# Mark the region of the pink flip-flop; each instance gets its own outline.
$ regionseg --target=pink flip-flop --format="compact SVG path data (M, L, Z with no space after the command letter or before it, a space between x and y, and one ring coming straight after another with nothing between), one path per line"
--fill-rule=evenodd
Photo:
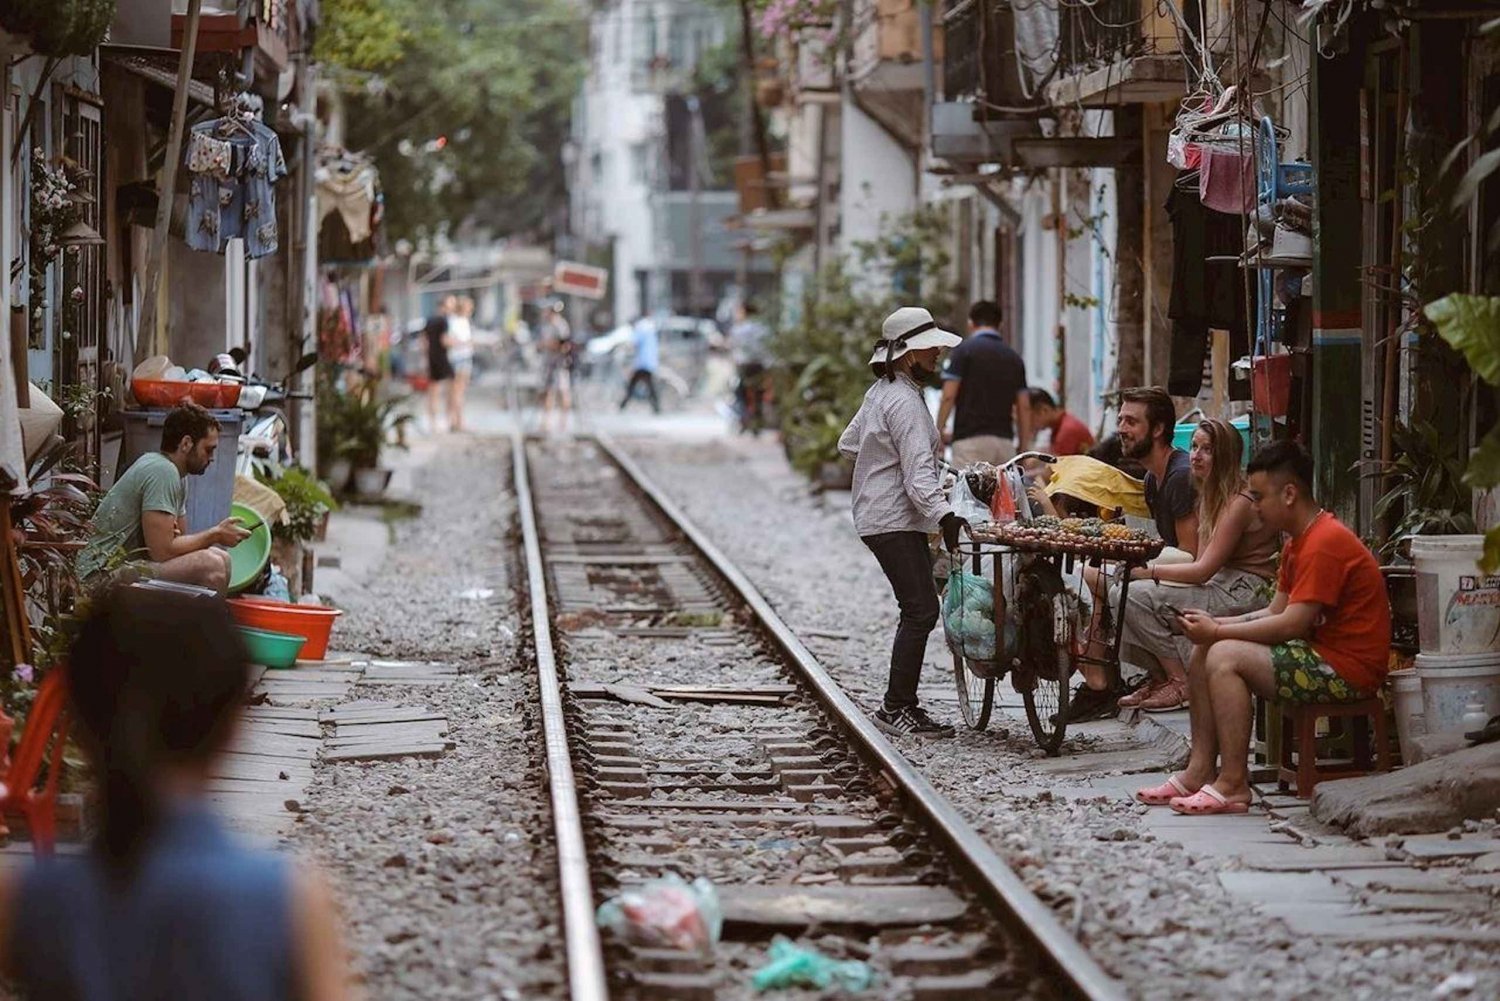
M1249 809L1249 803L1241 801L1230 801L1211 785L1205 785L1197 792L1189 796L1173 798L1168 804L1174 812L1184 815L1209 815L1246 814Z
M1187 788L1174 773L1163 785L1140 789L1134 794L1137 801L1150 806L1166 806L1174 799L1192 796L1194 791Z

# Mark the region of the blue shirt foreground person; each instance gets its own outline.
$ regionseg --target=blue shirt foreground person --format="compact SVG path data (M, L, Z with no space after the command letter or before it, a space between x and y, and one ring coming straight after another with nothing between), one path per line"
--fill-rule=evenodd
M320 875L281 855L247 848L229 833L211 810L206 791L215 762L233 736L249 675L244 651L223 600L144 584L115 588L101 596L72 649L67 669L71 706L101 794L99 834L85 855L47 860L21 872L0 874L0 974L15 981L22 996L39 1001L129 1001L146 998L212 998L216 1001L338 1001L350 997L345 955L330 892Z
M659 366L659 333L656 323L648 318L642 318L632 326L632 341L635 352L630 376L619 408L622 412L634 396L637 386L644 386L653 411L659 414L661 409L655 383L655 374Z
M939 618L927 532L940 527L950 553L957 546L964 521L954 513L942 491L937 456L940 448L938 430L924 402L920 385L933 375L941 351L961 343L956 335L940 329L927 309L903 306L887 318L869 364L876 379L838 443L840 454L854 461L852 508L856 531L873 554L891 584L900 612L892 650L888 684L882 708L874 714L877 727L891 734L930 737L953 737L953 728L932 719L918 703L918 685L928 637Z

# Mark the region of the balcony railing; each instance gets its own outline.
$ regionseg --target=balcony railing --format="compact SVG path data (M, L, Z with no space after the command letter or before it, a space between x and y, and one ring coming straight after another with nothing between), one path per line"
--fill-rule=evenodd
M1016 54L1014 16L1009 4L1003 0L965 0L948 10L943 19L946 54L943 63L943 97L949 101L974 101L993 105L1014 106L1029 103L1020 89Z
M1096 0L1088 4L1063 4L1058 9L1058 70L1061 75L1083 72L1124 59L1145 55L1176 53L1196 46L1192 39L1184 37L1184 30L1200 38L1204 36L1206 11L1209 19L1208 30L1212 32L1216 23L1226 15L1230 0L1178 0L1181 24L1168 8L1155 0Z

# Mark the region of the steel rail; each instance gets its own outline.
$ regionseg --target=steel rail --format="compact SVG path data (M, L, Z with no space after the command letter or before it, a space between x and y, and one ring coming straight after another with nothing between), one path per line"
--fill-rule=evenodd
M518 503L527 567L533 637L545 743L547 778L557 850L557 865L563 915L569 997L574 1001L607 1001L608 995L604 957L595 917L591 879L561 696L561 686L553 644L543 561L523 437L513 437L514 488Z
M1058 920L956 810L885 737L843 691L765 599L756 587L650 478L636 462L603 433L594 435L600 447L673 524L684 534L749 607L804 678L823 705L842 726L867 759L875 763L950 850L954 860L974 878L971 887L992 914L1013 933L1036 948L1042 965L1072 994L1090 1001L1124 1001L1126 994L1120 983L1109 976Z

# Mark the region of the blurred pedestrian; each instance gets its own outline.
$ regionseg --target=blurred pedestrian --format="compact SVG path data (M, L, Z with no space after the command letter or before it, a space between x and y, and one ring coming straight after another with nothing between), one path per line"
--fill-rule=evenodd
M437 315L429 319L424 329L426 343L429 384L427 391L428 432L438 432L446 430L446 422L439 413L445 384L453 379L454 371L449 357L448 340L451 318L456 311L457 301L452 295L443 297Z
M563 313L563 304L558 302L549 307L541 319L540 330L543 367L543 406L540 429L545 432L549 429L552 411L558 410L561 429L566 432L573 405L572 394L573 375L577 362L577 345L572 335L571 327Z
M1095 445L1094 438L1087 425L1058 404L1057 400L1045 389L1034 387L1028 390L1029 405L1031 412L1031 426L1034 430L1045 428L1050 432L1050 441L1046 451L1057 457L1085 454Z
M139 584L108 591L82 626L67 666L72 709L100 791L97 837L84 855L48 859L22 871L0 873L0 973L14 980L22 996L47 1001L108 1001L151 998L213 998L217 1001L270 1001L295 998L336 1001L350 996L345 954L330 890L321 875L283 855L245 847L214 814L208 792L216 761L233 736L249 676L245 653L223 600Z
M661 409L655 382L655 377L659 364L659 334L656 323L652 319L643 317L632 326L632 341L634 348L632 368L619 408L622 412L634 396L638 385L644 385L653 412L660 415Z
M757 306L747 302L739 305L736 311L736 321L730 332L730 346L736 369L736 404L739 410L741 429L759 433L764 421L768 357L766 343L769 333L764 323L760 321Z
M452 430L459 431L465 429L463 416L466 392L472 377L475 353L472 320L475 308L474 300L467 296L457 298L454 312L448 319L447 351L453 374L449 394L449 423Z
M952 737L953 727L934 720L918 702L918 686L928 638L940 615L927 533L940 528L948 551L954 551L965 523L952 509L941 488L938 456L941 446L937 428L922 394L922 384L935 373L941 351L962 343L956 335L940 329L927 309L904 306L887 317L869 365L877 378L838 443L840 454L854 461L852 508L855 528L886 574L900 609L883 706L875 714L876 725L886 732L924 737Z
M943 391L936 425L952 446L953 463L963 468L981 461L999 465L1030 448L1032 430L1030 400L1024 361L1002 338L998 329L1003 317L998 304L982 300L974 303L969 312L970 335L950 353L942 373ZM954 419L952 431L946 430L950 413Z

